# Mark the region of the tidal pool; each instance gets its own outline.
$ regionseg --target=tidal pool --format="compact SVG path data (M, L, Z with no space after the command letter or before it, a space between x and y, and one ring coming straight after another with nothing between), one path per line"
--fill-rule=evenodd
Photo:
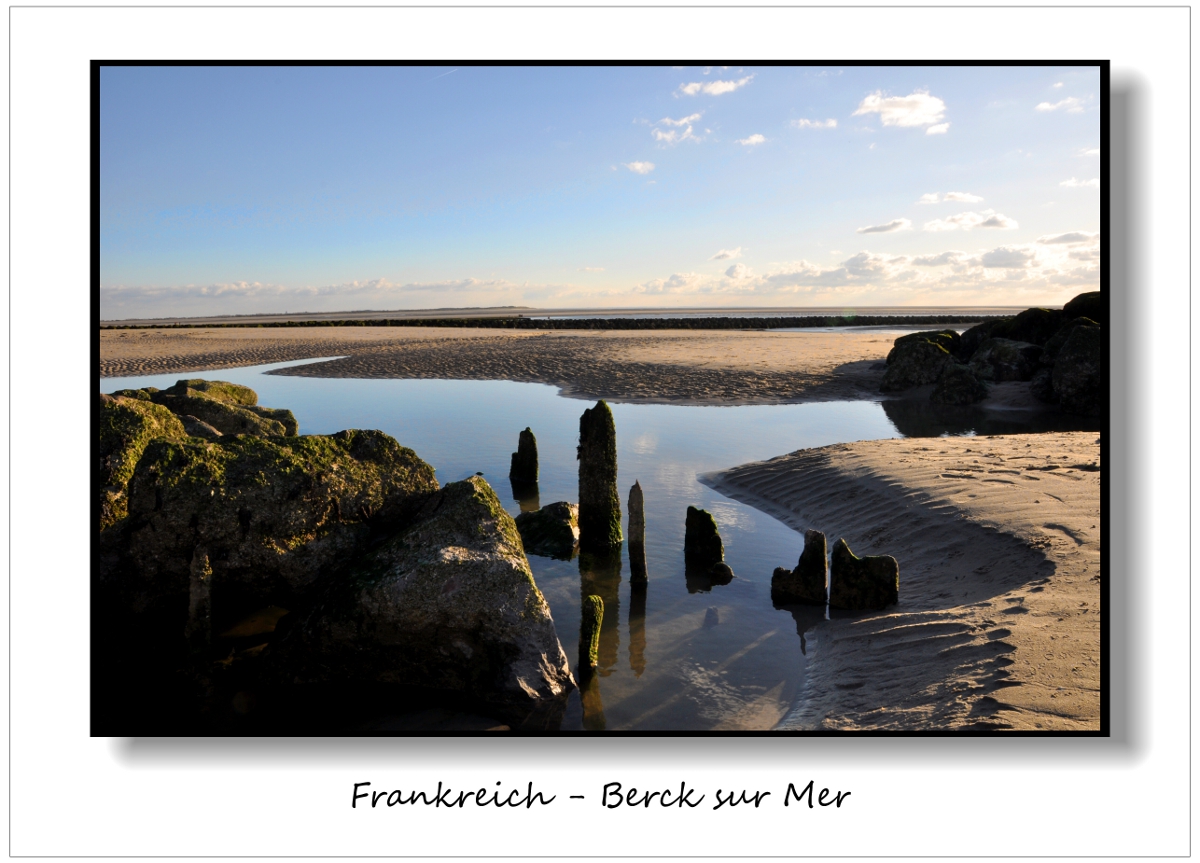
M891 417L898 403L860 401L733 407L612 403L618 441L618 484L624 513L631 484L639 480L645 496L649 584L631 589L626 546L609 560L528 557L537 583L549 603L563 648L576 669L582 595L599 594L605 603L598 670L582 693L573 693L562 729L667 730L768 729L789 710L803 679L806 660L801 633L824 617L824 609L776 610L770 600L770 575L776 566L794 567L803 544L802 535L769 516L720 494L697 481L698 474L827 444L904 436ZM101 392L149 386L166 388L183 376L232 381L255 389L262 405L292 409L302 434L326 434L349 428L380 428L432 465L443 485L481 472L513 515L554 501L578 502L576 449L580 414L593 402L561 397L554 386L503 381L328 379L266 373L301 364L292 362L203 372L101 379ZM683 555L684 518L689 504L709 510L716 519L735 579L724 585L691 582L685 577ZM529 426L537 438L540 474L536 497L518 500L508 478L510 455L516 450L519 431ZM943 427L933 420L920 422L919 435L991 433L990 417L979 411L957 415ZM1024 415L1004 418L1005 431L1032 430Z

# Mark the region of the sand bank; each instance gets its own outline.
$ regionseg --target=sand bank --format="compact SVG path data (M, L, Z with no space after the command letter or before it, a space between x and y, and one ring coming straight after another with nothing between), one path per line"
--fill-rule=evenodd
M99 369L102 377L178 372L187 373L324 356L346 356L331 362L308 365L287 373L312 377L496 379L556 384L568 395L631 402L677 402L699 404L759 404L876 398L883 371L877 367L890 349L897 331L846 332L674 331L635 332L592 331L498 333L494 330L385 327L292 329L102 330Z
M1100 717L1100 445L1096 433L1051 433L979 438L904 439L864 442L805 450L709 476L708 481L721 492L770 512L795 527L821 529L833 540L843 536L857 554L892 554L901 563L900 605L878 613L842 614L808 629L808 675L797 705L779 726L786 729L1008 728L1030 730L1097 730Z

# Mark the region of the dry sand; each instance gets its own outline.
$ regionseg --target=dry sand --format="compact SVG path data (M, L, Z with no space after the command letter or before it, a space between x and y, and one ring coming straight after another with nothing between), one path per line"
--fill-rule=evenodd
M843 536L856 554L891 554L900 562L900 604L881 612L835 615L808 630L809 666L798 704L779 726L786 729L1007 728L1029 730L1098 730L1100 717L1100 446L1097 434L1072 432L994 437L909 439L862 442L802 451L709 476L708 481L721 492L770 512L795 527L824 530L831 542Z
M300 367L287 373L311 377L494 379L540 382L559 386L566 395L630 402L753 404L876 398L883 370L876 368L889 351L897 331L874 331L865 333L738 331L545 331L498 332L489 329L396 327L101 330L100 369L101 377L200 371L326 356L346 356L339 360Z

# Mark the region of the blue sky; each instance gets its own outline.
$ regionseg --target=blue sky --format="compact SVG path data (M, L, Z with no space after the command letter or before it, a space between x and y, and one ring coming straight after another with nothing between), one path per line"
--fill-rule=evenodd
M1099 286L1099 70L1067 67L442 67L105 67L101 74L101 318L146 316L514 305L554 307L1019 305L1058 303Z

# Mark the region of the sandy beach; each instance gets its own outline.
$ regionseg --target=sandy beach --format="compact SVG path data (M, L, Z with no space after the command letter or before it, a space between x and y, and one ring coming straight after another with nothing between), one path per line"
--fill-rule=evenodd
M810 657L807 678L796 708L779 725L784 729L889 730L927 728L985 728L1035 730L1098 730L1100 717L1100 444L1095 432L967 438L903 439L854 443L801 451L708 477L717 490L769 512L798 529L822 529L831 541L843 536L856 554L891 554L900 564L900 604L879 613L841 614L808 630Z

